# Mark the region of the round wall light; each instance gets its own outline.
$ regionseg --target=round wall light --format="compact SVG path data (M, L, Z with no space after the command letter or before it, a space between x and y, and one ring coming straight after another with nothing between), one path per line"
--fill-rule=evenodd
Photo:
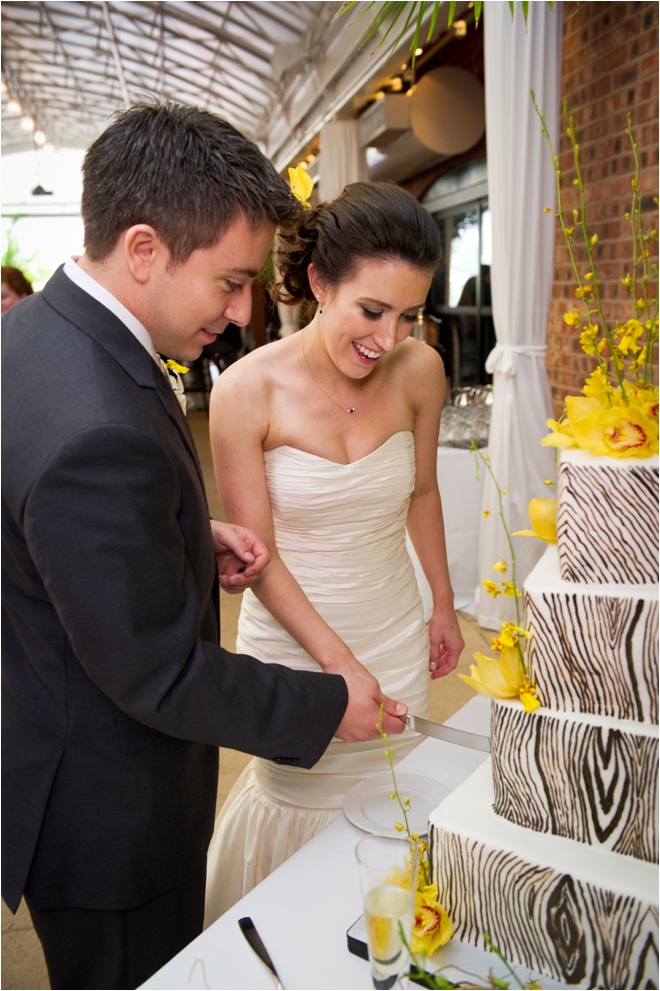
M453 155L463 153L475 145L485 133L485 106L483 85L476 77L462 68L451 66L443 66L432 70L423 76L416 85L411 101L411 126L416 137L428 148L440 154Z

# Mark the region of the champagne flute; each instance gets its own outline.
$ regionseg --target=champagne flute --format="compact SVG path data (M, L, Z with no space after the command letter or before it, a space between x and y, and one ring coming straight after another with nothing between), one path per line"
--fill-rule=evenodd
M398 979L405 973L409 964L409 952L413 920L419 853L417 845L407 838L395 838L371 835L361 840L356 847L356 856L358 861L373 985L377 991L393 988Z

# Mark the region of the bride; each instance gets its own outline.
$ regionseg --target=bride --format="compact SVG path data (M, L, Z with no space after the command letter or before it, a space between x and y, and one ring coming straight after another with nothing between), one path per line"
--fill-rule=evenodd
M435 350L409 336L418 311L424 304L438 260L438 237L431 216L405 191L390 183L353 183L334 201L305 211L292 229L281 232L277 260L283 281L277 289L289 302L317 300L316 314L303 331L255 351L228 368L214 385L209 418L217 484L228 520L257 532L270 549L272 563L243 598L236 649L275 664L376 679L385 693L406 703L413 714L428 715L428 679L446 675L456 666L463 644L455 614L446 558L441 506L436 478L436 452L445 385L442 362ZM381 740L349 744L334 740L319 763L311 770L254 759L238 780L218 816L209 853L206 922L207 926L291 855L339 812L344 794L357 781L386 768ZM434 607L428 634L412 565L404 543L406 526L433 593ZM393 745L398 760L420 740L407 730Z

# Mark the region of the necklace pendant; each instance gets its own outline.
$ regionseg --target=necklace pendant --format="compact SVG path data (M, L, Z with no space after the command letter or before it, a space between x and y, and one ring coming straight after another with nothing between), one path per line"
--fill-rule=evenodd
M351 414L355 412L355 407L353 407L349 409L348 408L347 413Z

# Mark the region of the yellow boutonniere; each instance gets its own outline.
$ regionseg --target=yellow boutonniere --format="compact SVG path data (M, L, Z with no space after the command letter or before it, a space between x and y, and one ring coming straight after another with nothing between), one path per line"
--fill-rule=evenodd
M313 180L306 170L299 164L295 169L289 168L289 180L292 193L303 205L308 210L311 206L308 201L313 189Z
M189 368L178 363L172 359L163 360L163 363L167 369L177 372L179 374L184 374L188 372Z

